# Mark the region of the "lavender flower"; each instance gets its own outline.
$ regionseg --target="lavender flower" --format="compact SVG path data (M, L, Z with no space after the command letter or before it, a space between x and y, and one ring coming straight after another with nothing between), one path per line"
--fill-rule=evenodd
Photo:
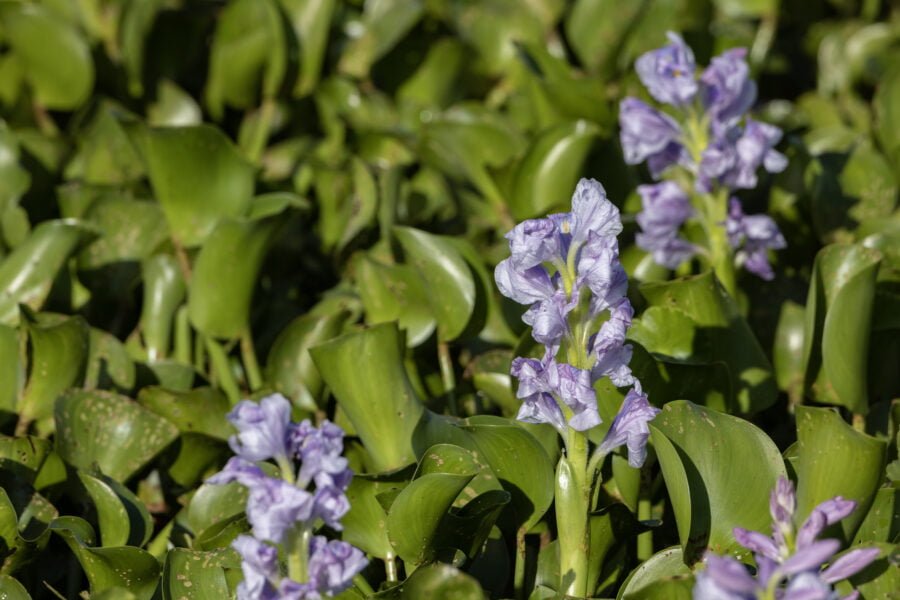
M259 461L271 458L286 458L290 452L288 445L288 436L291 408L290 402L279 393L263 398L260 403L245 401L239 402L226 417L237 428L239 433L229 439L229 443L235 454L249 461Z
M856 503L838 496L817 506L798 529L795 518L796 500L793 486L788 479L780 477L770 497L770 511L773 521L771 538L758 532L735 528L734 535L739 544L754 552L757 568L757 578L751 577L742 564L730 557L722 557L709 553L705 556L706 569L696 574L694 600L733 599L738 600L760 598L768 590L783 588L778 597L783 600L830 599L839 600L830 585L856 574L877 558L880 551L876 548L861 548L850 551L822 571L822 565L828 562L840 547L839 541L815 539L824 529L849 515L856 508ZM855 593L843 599L856 598Z
M661 48L646 53L637 59L635 68L642 82L656 100L663 103L675 105L683 105L692 101L698 90L698 86L695 76L695 64L693 52L676 33L668 32L667 36L671 43Z
M519 381L517 396L524 401L517 416L520 421L532 423L548 423L561 432L566 432L567 425L580 432L600 424L600 419L593 390L590 383L590 374L586 371L576 369L570 365L558 364L548 352L542 361L525 358L516 358L513 362L511 372ZM568 423L561 407L560 402L567 406L572 415Z
M642 231L636 235L636 242L639 247L651 253L655 262L668 268L673 269L696 254L696 247L686 240L678 236L679 227L694 213L687 195L675 182L665 181L658 184L638 186L637 190L642 199L643 210L635 217Z
M700 81L702 86L701 95L704 104L711 118L713 130L726 130L738 122L740 118L755 102L757 89L754 81L749 78L749 68L746 62L746 48L735 48L713 58L701 76Z
M656 178L668 167L680 161L683 156L683 147L681 143L681 129L677 122L669 116L655 109L638 99L627 97L620 102L619 120L621 132L620 137L626 164L638 164L648 160L652 176Z
M765 280L773 279L774 273L768 261L768 249L781 249L786 247L786 242L774 221L766 215L761 214L748 216L744 214L739 200L732 198L729 204L729 210L726 227L729 243L736 251L735 257L738 264Z
M341 530L340 520L350 508L345 492L353 475L343 457L343 430L326 420L318 429L307 420L298 424L290 423L290 403L280 395L265 397L259 404L242 401L228 417L240 432L229 441L238 456L232 457L223 470L209 479L208 483L219 484L238 482L249 490L246 512L254 536L239 536L232 545L241 556L244 579L237 589L239 599L295 599L314 600L340 592L350 585L351 579L368 564L362 552L346 543L310 536L314 529L323 523L334 530ZM282 544L285 553L301 552L309 556L306 568L296 568L301 562L293 561L285 577L278 561L278 548L271 544ZM281 478L270 477L255 462L275 458L281 470ZM294 458L302 461L298 470L293 463Z
M628 450L628 461L631 466L637 468L641 467L646 459L646 443L650 434L648 423L661 411L650 404L647 397L637 384L634 389L630 390L624 399L622 407L613 422L604 440L599 447L599 451L606 454L626 443Z

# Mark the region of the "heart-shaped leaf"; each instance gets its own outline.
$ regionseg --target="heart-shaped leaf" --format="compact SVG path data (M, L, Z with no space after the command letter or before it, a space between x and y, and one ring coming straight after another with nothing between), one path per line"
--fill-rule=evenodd
M385 265L367 256L362 256L355 264L355 273L360 295L366 312L366 322L370 324L397 321L399 327L406 331L408 346L415 347L427 340L435 329L435 318L430 307L425 285L416 269L410 265Z
M737 526L756 531L767 531L771 521L769 513L769 495L778 477L785 474L785 467L777 447L762 431L747 421L684 401L676 401L665 405L662 412L650 423L651 435L670 497L686 562L693 563L708 548L719 554L744 551L734 538L732 530Z
M403 363L403 344L401 335L395 323L374 326L366 330L342 336L311 349L310 353L324 381L331 389L371 457L373 471L380 472L393 470L414 462L415 456L412 445L412 436L424 410L407 377Z
M95 506L100 530L100 539L102 547L129 546L142 547L149 539L153 531L152 521L145 505L127 488L117 481L101 475L92 475L80 470L78 476Z
M868 413L867 381L868 347L876 278L881 258L880 252L857 245L831 245L822 249L816 257L806 308L806 327L804 335L805 381L820 402L843 406L856 413L864 414Z
M57 451L66 462L78 468L90 469L95 463L103 473L119 481L125 481L148 463L177 437L178 429L171 423L147 410L129 398L110 392L101 391L71 390L61 396L56 403L55 411Z
M797 513L799 518L805 519L816 505L839 495L856 502L858 507L852 514L840 522L839 529L845 541L852 540L874 499L881 482L886 458L886 443L857 431L845 423L838 413L832 409L803 406L797 406L797 431L798 441L796 452L798 458L795 465L798 478L797 493Z

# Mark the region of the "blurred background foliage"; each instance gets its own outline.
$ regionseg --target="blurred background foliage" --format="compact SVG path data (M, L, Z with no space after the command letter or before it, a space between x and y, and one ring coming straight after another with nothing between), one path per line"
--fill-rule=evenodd
M900 10L884 0L62 0L1 0L0 10L0 372L0 467L7 499L0 498L2 585L14 574L35 597L50 597L47 584L69 598L89 586L96 596L125 586L136 597L190 595L178 586L201 554L211 567L201 585L226 592L240 576L227 544L245 526L236 510L238 490L199 485L228 456L225 414L236 399L279 390L293 401L297 414L333 418L357 437L348 453L359 472L390 472L416 462L433 443L449 443L503 461L502 443L541 462L559 451L539 427L517 442L521 428L476 414L514 416L518 406L508 374L511 357L532 351L515 307L494 292L493 267L507 252L503 235L516 221L566 209L579 176L595 177L624 212L623 256L638 312L633 367L656 404L682 399L756 420L784 451L798 438L788 413L803 402L839 406L857 427L889 444L888 459L895 459L900 353ZM744 45L759 88L758 115L787 131L781 146L791 166L741 198L756 212L769 211L789 240L770 283L744 275L737 300L722 294L710 276L674 280L630 242L640 201L633 190L648 174L623 162L616 129L619 98L645 94L632 70L635 57L664 43L666 30L681 31L702 65L722 49ZM484 553L534 529L550 502L540 497L542 467L479 492L513 485L525 495L484 508L472 539L453 542L467 571L495 598L510 594L510 565L495 569ZM386 559L394 550L412 565L435 557L409 540L379 538L349 517L347 535L373 556ZM381 494L413 476L360 477L353 491L361 504L395 522L425 518L416 513L391 516ZM636 524L608 552L630 558L598 575L597 589L615 592L636 561ZM614 458L605 492L638 515L638 495L650 492ZM418 577L414 586L470 586L459 570L436 570ZM654 532L651 549L679 543L671 521ZM877 481L862 484L870 505L885 471L875 450ZM666 491L654 486L652 517L668 512ZM553 579L537 567L536 582ZM616 389L598 393L619 402ZM896 540L893 524L883 542Z

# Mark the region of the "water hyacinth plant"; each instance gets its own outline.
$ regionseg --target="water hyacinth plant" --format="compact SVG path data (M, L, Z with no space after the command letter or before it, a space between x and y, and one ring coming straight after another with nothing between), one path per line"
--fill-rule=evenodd
M522 222L506 235L511 255L498 264L494 275L501 293L519 303L529 306L522 319L531 326L533 338L545 348L542 359L516 357L512 364L512 374L518 381L517 396L522 402L517 418L523 422L552 424L564 441L565 453L557 464L555 501L560 545L560 575L567 583L564 593L576 597L586 597L589 564L590 532L588 520L598 467L608 453L627 444L629 465L639 469L645 461L650 422L660 410L652 406L628 366L632 350L624 340L634 312L626 295L628 279L619 261L618 239L622 226L618 209L609 201L601 184L591 179L580 180L573 195L571 212ZM631 387L605 438L596 448L591 449L587 432L601 423L593 383L605 376L617 387Z
M345 492L353 475L342 455L344 431L326 420L317 429L307 420L297 423L291 422L291 404L281 394L264 397L259 403L241 401L228 415L228 419L239 431L228 442L235 453L223 470L209 479L208 483L219 484L238 482L248 490L247 515L253 535L239 535L231 545L242 558L243 582L236 588L239 600L261 599L310 600L333 596L350 586L352 580L368 563L363 553L346 542L328 539L314 532L323 524L336 531L342 530L340 519L350 508ZM274 459L280 477L268 476L258 463Z
M768 250L785 248L786 242L773 220L765 214L745 216L739 199L732 193L757 186L759 168L773 174L785 169L788 159L774 148L783 135L780 129L747 116L757 97L756 83L750 78L745 49L731 49L712 59L708 67L698 74L692 50L677 33L668 32L668 45L641 55L635 63L636 72L652 98L666 106L668 113L633 97L622 99L619 115L623 151L627 164L646 163L652 177L661 182L637 187L644 207L636 218L641 230L636 239L637 245L651 254L657 263L674 270L696 255L712 266L721 282L732 295L736 292L735 267L741 267L766 280L775 276L768 261ZM687 221L697 221L702 227L702 239L690 241L678 233Z
M878 548L856 548L834 559L841 543L833 539L817 539L825 529L850 515L856 507L856 503L838 496L816 506L806 520L798 528L796 518L796 498L793 484L782 476L770 496L770 511L772 518L772 536L736 527L734 534L739 543L753 553L756 565L756 574L752 577L743 565L733 558L709 553L704 557L705 569L697 572L693 595L694 600L853 600L859 596L857 590L846 596L839 596L831 585L852 576L865 568L877 558L880 552Z

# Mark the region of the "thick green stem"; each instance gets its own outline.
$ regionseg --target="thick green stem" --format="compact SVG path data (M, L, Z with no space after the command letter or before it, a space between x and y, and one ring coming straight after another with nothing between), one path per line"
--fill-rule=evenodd
M175 360L185 365L191 365L191 331L188 313L186 305L182 305L177 311L175 317L174 354Z
M651 557L653 553L653 548L652 531L647 531L638 535L637 540L637 556L640 561L645 561ZM641 521L646 521L650 519L651 515L651 499L646 495L646 490L642 489L638 502L638 519Z
M262 386L263 380L258 362L252 337L249 328L241 334L240 344L242 360L245 372L247 376L247 382L251 391L256 391Z
M390 583L394 583L398 582L398 578L396 560L394 554L390 554L385 557L384 563L385 561L386 580Z
M216 379L219 386L225 393L233 405L240 400L241 393L230 366L227 354L220 344L211 337L205 336L206 350L209 356Z
M737 288L733 252L728 240L725 224L727 213L728 197L726 193L704 195L703 199L705 206L705 229L709 238L709 245L711 265L717 277L727 292L735 299Z
M516 551L514 573L514 588L516 600L524 600L526 596L525 585L526 561L526 555L525 532L524 528L520 528L517 532L516 539Z
M562 457L557 465L555 499L560 551L560 571L563 591L566 595L578 598L586 598L588 594L588 572L590 548L589 512L590 506L590 490L591 482L587 475L588 449L588 440L583 433L569 429L567 443L567 456Z
M449 348L447 342L442 341L438 343L438 355L441 374L445 393L447 397L448 406L451 414L458 415L458 408L456 398L455 389L456 385L452 359L450 355Z
M288 577L294 581L304 583L308 581L308 560L309 544L311 537L311 531L304 527L302 530L296 531L290 536L287 546L288 555L287 559Z
M258 113L258 121L255 128L247 149L247 158L254 164L258 164L269 138L271 128L276 106L274 98L267 98L263 100Z

